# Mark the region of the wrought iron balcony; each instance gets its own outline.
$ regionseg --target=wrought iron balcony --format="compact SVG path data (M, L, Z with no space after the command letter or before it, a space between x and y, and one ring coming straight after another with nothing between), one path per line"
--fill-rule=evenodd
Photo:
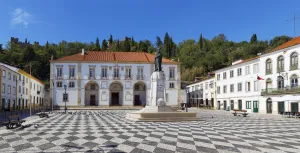
M266 75L271 74L272 74L272 69L267 69L265 72Z
M139 80L144 80L144 75L137 75L136 79Z
M284 67L278 67L277 69L277 73L282 72L284 72Z
M75 80L77 78L74 76L69 76L70 81L71 80Z
M89 79L92 80L96 79L95 76L89 76Z
M291 65L290 68L290 70L297 70L298 68L298 64L294 64L296 65Z
M125 80L132 80L132 75L125 75Z
M61 76L57 75L56 78L58 80L62 80L63 79L63 75L59 75Z
M113 75L113 79L116 80L120 80L120 75Z
M276 95L287 94L291 94L300 93L300 86L288 86L284 88L273 88L263 89L261 90L261 94L262 96L271 95Z

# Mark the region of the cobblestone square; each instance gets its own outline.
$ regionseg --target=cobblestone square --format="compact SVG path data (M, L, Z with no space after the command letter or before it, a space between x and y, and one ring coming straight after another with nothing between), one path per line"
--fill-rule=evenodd
M183 122L136 122L130 121L125 118L126 113L131 112L128 110L99 110L95 111L90 111L86 114L80 114L74 115L66 114L50 114L50 118L42 118L34 117L28 118L24 125L32 125L26 128L8 129L4 127L0 127L0 152L99 152L129 152L133 153L137 152L154 152L158 153L185 152L189 153L198 152L218 153L229 152L247 152L251 153L260 152L300 152L300 128L299 119L289 118L283 118L278 115L273 115L251 114L247 117L237 116L233 116L231 112L207 110L198 110L198 114L202 119L201 121Z

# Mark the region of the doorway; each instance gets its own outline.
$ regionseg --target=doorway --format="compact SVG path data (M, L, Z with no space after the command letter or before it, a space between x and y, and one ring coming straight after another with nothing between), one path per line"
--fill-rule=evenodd
M278 102L278 113L283 112L285 111L284 102Z
M218 103L218 109L219 111L221 106L219 105L221 105L219 100Z
M224 110L226 110L227 105L227 101L222 102L224 103Z
M268 98L270 99L267 99L267 113L272 113L272 99Z
M254 113L258 113L258 101L253 101L253 111Z
M116 106L120 105L119 102L119 92L112 92L111 95L111 105Z
M141 105L140 96L141 95L135 95L134 99L135 101L134 105Z
M242 100L238 100L238 109L241 110L242 110Z
M291 112L298 112L298 102L294 102L292 103L291 104Z
M96 96L94 95L90 95L90 104L91 106L95 106L96 104Z
M234 110L234 100L231 100L231 110Z

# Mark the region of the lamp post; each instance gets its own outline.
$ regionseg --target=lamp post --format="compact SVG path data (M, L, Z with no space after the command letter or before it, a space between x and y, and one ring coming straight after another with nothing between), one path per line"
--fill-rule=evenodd
M66 113L67 107L66 109L67 96L66 98L67 94L66 91L67 85L64 85L65 92L63 97L65 104L65 115Z

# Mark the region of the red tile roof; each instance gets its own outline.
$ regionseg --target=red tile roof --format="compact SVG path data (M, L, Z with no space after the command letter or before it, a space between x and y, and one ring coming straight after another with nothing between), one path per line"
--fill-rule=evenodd
M110 62L130 62L135 63L133 62L150 63L154 63L154 58L156 57L152 54L147 53L143 52L113 52L95 51L88 51L84 54L86 55L81 55L81 53L79 53L72 55L53 60L50 62L69 61L77 62L82 61L80 62L89 61ZM179 63L178 62L164 58L162 60L163 63L175 64Z
M280 45L277 47L268 52L268 53L280 50L286 48L294 46L300 44L300 36L298 36L289 41L281 45Z

